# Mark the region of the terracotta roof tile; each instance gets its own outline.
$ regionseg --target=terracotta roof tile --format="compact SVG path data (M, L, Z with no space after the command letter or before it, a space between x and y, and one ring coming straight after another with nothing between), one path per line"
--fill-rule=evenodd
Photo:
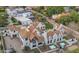
M50 31L47 33L47 36L53 36L55 33L56 32Z

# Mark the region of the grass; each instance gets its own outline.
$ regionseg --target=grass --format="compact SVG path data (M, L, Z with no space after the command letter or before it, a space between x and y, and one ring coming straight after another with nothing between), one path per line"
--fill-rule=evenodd
M12 17L12 19L11 19L13 23L13 24L18 25L19 25L19 23L16 19Z
M5 9L4 8L0 8L0 12L5 12Z
M51 29L53 29L53 25L47 22L44 22L45 26L46 26L46 30Z
M70 52L73 53L79 53L79 48L76 49Z
M5 11L3 12L0 11L0 27L3 27L8 25L8 21L7 20L8 16L6 12Z

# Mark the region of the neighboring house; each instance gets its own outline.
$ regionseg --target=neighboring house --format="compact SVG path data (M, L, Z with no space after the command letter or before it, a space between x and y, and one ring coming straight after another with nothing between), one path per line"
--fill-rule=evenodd
M13 17L17 19L15 20L21 21L19 22L23 25L30 25L28 24L32 23L33 19L34 21L34 15L33 17L32 12L25 12L23 8L15 8L11 10L12 9L7 8L6 10L8 15L9 13L9 17Z
M19 28L18 32L19 30L19 36L23 44L23 46L27 46L31 48L32 49L40 47L38 46L43 46L44 42L43 40L43 36L40 36L38 35L36 30L35 29L34 25L30 25L30 27L26 28L27 27L21 28Z
M7 14L11 17L15 17L17 15L17 11L12 9L12 10L7 8L6 10Z
M6 11L9 16L16 17L22 16L23 17L31 19L34 19L34 16L33 16L31 11L26 11L22 8L17 8L11 9L7 8Z
M33 17L32 12L25 12L24 14L23 12L23 17L28 18L32 20L34 20L34 15Z
M18 31L15 30L15 26L13 25L9 25L7 30L3 30L3 36L10 36L11 38L18 37Z
M15 17L15 19L16 19L23 25L30 25L32 22L32 20L24 17Z
M47 31L49 32L44 32L43 34L45 43L46 45L50 45L50 44L59 42L63 41L63 34L59 31Z
M56 30L47 31L46 32L44 23L40 22L37 26L38 29L39 27L41 35L44 37L44 41L46 45L53 44L51 43L56 43L62 41L63 41L63 37L64 29L62 26L62 24L58 25L55 29Z

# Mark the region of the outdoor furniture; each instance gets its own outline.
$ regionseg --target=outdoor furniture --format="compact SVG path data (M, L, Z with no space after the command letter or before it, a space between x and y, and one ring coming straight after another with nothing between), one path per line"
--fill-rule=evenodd
M61 48L64 48L66 44L63 42L61 42L60 45Z
M55 49L57 47L54 45L50 45L49 48L51 49Z

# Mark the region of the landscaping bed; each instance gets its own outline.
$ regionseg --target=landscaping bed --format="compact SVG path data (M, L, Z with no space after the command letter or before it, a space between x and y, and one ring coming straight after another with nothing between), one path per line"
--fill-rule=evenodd
M19 25L20 24L19 21L18 21L13 17L12 16L11 20L14 25Z

